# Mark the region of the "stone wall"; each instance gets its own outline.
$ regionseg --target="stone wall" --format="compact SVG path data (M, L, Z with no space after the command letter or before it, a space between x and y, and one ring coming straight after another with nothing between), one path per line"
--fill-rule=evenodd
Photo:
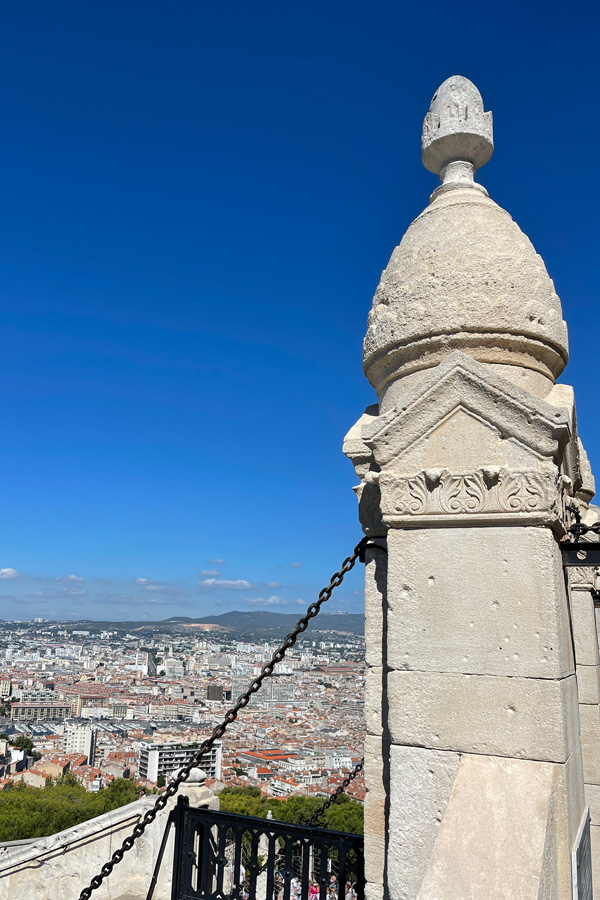
M48 837L0 844L0 900L77 900L81 891L131 832L146 811L152 807L156 797L147 797ZM94 900L117 900L124 895L146 898L169 814L175 802L171 800L101 887L93 893ZM153 900L171 900L171 870L174 836L171 830ZM218 808L218 800L201 780L183 785L179 792L188 796L191 805Z

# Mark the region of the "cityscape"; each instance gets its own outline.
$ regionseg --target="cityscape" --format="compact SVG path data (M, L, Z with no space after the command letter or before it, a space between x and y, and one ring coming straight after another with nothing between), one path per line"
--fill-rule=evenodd
M146 790L163 789L171 774L186 763L275 651L278 642L258 641L218 624L189 624L181 620L149 623L59 622L37 619L27 622L0 623L0 787L22 782L38 789L69 774L90 792L98 792L118 778L130 780ZM225 786L258 787L263 797L313 796L327 798L363 756L365 667L361 616L347 616L349 630L328 630L331 620L337 628L344 617L333 614L309 631L275 668L274 674L202 761L208 784L216 794ZM360 774L346 791L353 800L364 802L364 782ZM286 617L270 613L264 615L274 623Z

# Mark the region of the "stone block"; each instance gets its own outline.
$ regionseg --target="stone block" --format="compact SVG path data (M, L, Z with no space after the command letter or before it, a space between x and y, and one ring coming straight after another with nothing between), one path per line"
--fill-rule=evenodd
M414 896L421 900L446 900L453 897L462 900L506 900L513 897L522 900L539 900L540 882L550 882L556 854L548 853L547 842L548 831L552 826L552 805L555 765L540 762L467 755L462 757L458 773L420 889Z
M557 897L568 896L571 885L571 870L570 851L574 844L586 805L583 780L581 746L578 742L565 764L553 766L554 774L551 829L547 839L546 852L550 869L549 888L553 888ZM540 888L540 897L545 897Z
M373 551L367 555L365 567L365 659L368 666L383 666L384 621L386 597L387 572L386 559L381 551Z
M592 825L600 826L600 785L595 785L585 784L585 802L589 808L591 821Z
M591 825L590 831L591 845L592 869L592 881L594 888L594 892L595 896L598 896L598 887L600 884L600 826Z
M383 885L378 884L367 881L365 885L365 900L384 900L384 892Z
M577 665L576 669L579 701L580 704L598 704L600 701L600 686L599 669L597 665Z
M414 900L427 867L459 767L460 754L413 747L399 747L391 746L390 754L390 833L387 882L391 900Z
M559 681L425 672L395 671L388 673L389 727L393 743L425 747L557 762L565 762L579 738L577 690L574 676Z
M381 735L383 727L382 722L382 680L383 670L381 666L367 668L365 690L364 704L367 733L375 735Z
M364 774L367 791L364 803L365 819L368 823L368 827L365 831L365 877L368 882L383 884L385 864L386 842L386 794L384 782L382 743L380 738L367 735L364 744L364 755L365 765Z
M554 766L554 791L557 826L562 842L570 848L575 840L583 812L586 805L581 746L579 741L572 751L566 763Z
M389 559L388 610L388 665L395 669L549 678L561 678L573 673L572 645L560 554L556 541L550 530L542 528L473 527L391 530L388 536Z
M579 709L580 727L584 780L586 784L593 784L600 785L600 713L598 705L585 705L581 704Z
M598 642L594 609L592 596L589 591L572 590L570 594L573 637L577 665L586 665L597 666L599 661Z

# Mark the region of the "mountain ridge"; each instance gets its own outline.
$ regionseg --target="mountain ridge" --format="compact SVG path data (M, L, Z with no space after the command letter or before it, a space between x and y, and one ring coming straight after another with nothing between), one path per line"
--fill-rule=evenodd
M99 630L125 630L141 632L160 631L169 631L175 633L185 633L191 628L197 627L200 631L204 625L207 632L215 634L215 630L234 633L239 636L255 636L279 638L290 632L301 616L297 613L284 613L261 610L246 611L232 610L221 614L201 617L176 616L161 620L135 620L119 621L84 619L69 622L67 626L75 628L83 626L93 627ZM364 614L337 612L322 612L311 621L309 628L310 633L325 632L339 632L357 634L364 634Z

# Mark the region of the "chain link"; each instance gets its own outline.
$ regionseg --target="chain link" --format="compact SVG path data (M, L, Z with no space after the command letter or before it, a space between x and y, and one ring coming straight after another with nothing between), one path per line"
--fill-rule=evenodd
M120 848L114 851L110 858L102 867L100 871L80 893L78 900L90 900L92 893L99 888L127 852L133 847L135 840L143 835L146 829L155 819L157 815L166 805L169 799L177 793L181 784L188 780L193 768L199 764L202 758L224 734L228 726L236 720L238 713L247 706L251 698L261 687L265 679L272 676L277 664L283 660L288 650L294 646L298 638L307 628L311 619L318 615L322 605L329 600L335 588L341 584L346 574L353 569L357 559L364 557L365 548L371 544L366 536L356 546L352 554L345 559L339 571L331 577L329 585L321 590L316 601L310 604L304 616L298 620L294 629L287 635L282 644L274 653L270 661L263 666L260 673L251 683L246 692L239 697L234 705L225 715L221 724L215 727L190 760L178 773L175 779L168 784L151 809L147 810L135 827L131 835L125 838ZM319 815L333 802L333 798L343 790L343 784L319 811ZM356 769L347 784L355 777Z
M346 789L350 784L364 768L364 758L356 764L352 772L351 772L331 795L318 811L312 816L308 823L309 827L315 825L318 820Z
M349 785L363 769L364 765L364 759L357 763L352 772L346 777L342 783L336 790L313 815L307 824L308 828L314 825L325 811L333 804ZM257 874L260 875L269 867L268 861L262 865Z
M580 521L579 521L568 528L568 532L576 537L580 537L590 532L595 534L600 535L600 522L593 523L592 525L587 525Z
M567 528L567 532L577 538L581 537L590 532L597 535L600 535L600 521L589 525L583 523L580 509L575 505L569 505L567 508L573 515L576 521Z

